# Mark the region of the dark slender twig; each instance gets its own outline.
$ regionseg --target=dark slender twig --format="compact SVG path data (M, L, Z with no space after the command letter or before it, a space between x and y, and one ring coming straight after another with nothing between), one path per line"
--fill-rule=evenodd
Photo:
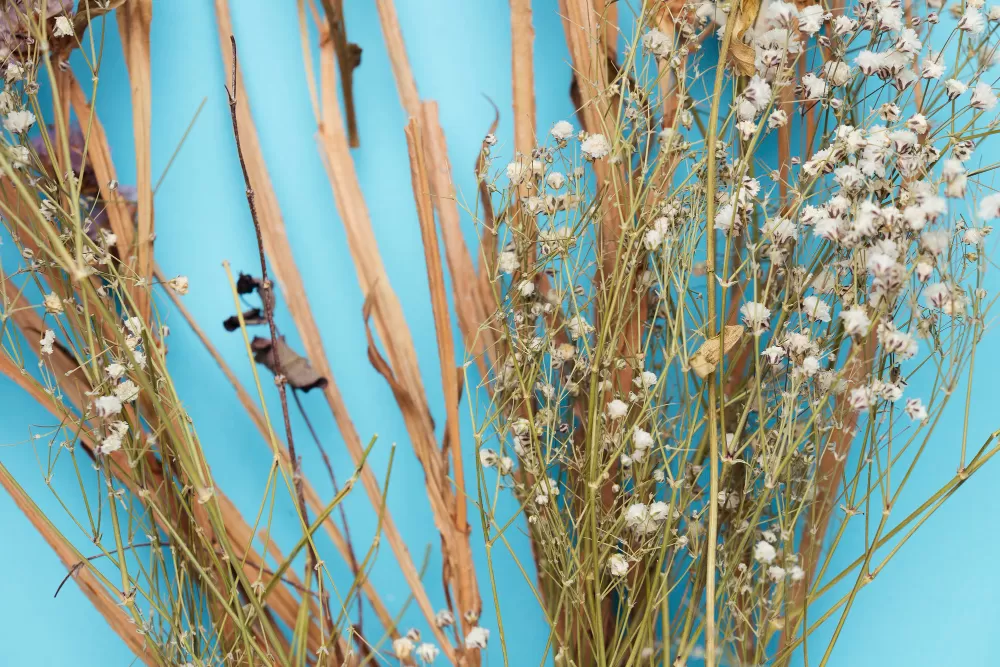
M105 557L108 554L98 554L98 555L87 557L84 561L80 561L76 563L71 567L58 586L53 596L54 598L57 597L63 587L72 576L73 576L89 562ZM128 548L132 550L139 548L152 546L151 542L130 545Z
M328 22L329 36L332 41L337 60L340 75L348 134L349 144L353 149L359 146L359 141L356 110L354 101L353 82L353 71L360 63L361 50L357 45L349 42L347 36L343 6L343 0L320 0Z
M289 453L293 471L293 480L302 522L308 527L309 521L302 485L301 472L301 462L296 453L289 414L286 388L287 380L283 373L280 356L278 352L278 334L274 320L273 307L273 299L261 298L272 341L272 354L274 358L274 371L275 383L278 387ZM264 290L274 289L267 275L267 267L262 232L255 204L255 194L251 183L241 145L237 116L237 50L235 37L231 35L232 53L232 88L227 88L228 97L236 146L246 188L246 196L256 236L261 266L261 278ZM309 543L309 558L307 569L320 561L310 538Z
M334 496L339 495L339 486L330 459L317 434L299 398L299 392L293 389L292 395L303 419L320 453L332 484ZM349 563L352 573L355 578L359 577L360 570L350 533L349 526L343 504L339 504L338 509L341 519L348 551ZM363 623L363 597L359 594L357 598L358 614L358 619L355 627L359 634L362 633Z

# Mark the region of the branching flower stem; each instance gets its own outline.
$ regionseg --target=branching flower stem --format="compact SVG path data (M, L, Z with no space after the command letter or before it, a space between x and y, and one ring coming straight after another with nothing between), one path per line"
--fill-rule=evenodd
M707 136L706 211L706 232L707 246L706 269L707 317L706 339L717 337L721 347L723 327L719 326L716 315L716 236L714 231L716 174L718 161L715 157L721 92L724 77L726 57L731 40L734 19L727 22L718 58ZM714 667L716 662L715 592L716 586L716 556L718 536L719 451L717 378L710 376L708 380L708 424L710 485L706 575L706 665Z

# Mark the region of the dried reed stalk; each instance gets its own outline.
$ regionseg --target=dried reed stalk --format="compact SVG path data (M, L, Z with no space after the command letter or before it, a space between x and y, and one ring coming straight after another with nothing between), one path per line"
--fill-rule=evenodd
M451 503L454 525L444 553L450 568L456 569L455 581L459 605L463 611L481 609L476 581L475 570L469 543L470 529L467 518L467 499L464 495L465 483L458 411L461 391L461 369L454 366L455 352L436 227L430 197L430 187L424 158L426 154L418 121L412 117L405 131L410 158L412 183L423 243L438 345L446 409L446 432L447 446L441 449L450 451L456 494L447 496L446 501ZM447 461L442 455L438 460L443 467L442 474L447 475Z
M129 249L133 247L135 232L133 223L125 201L109 188L109 184L117 181L117 176L108 145L106 134L100 121L75 77L69 76L66 81L69 91L68 95L75 113L85 132L89 132L90 140L88 144L88 159L96 174L102 200L106 203L106 212L112 232L117 236L121 248ZM127 256L122 259L127 260Z
M520 155L530 156L536 145L536 127L535 90L533 68L533 57L534 29L532 23L532 12L530 0L510 0L513 97L515 148Z
M170 289L165 290L175 307L232 386L240 403L262 436L265 443L275 442L282 465L291 468L291 459L287 448L267 425L260 408L243 386L225 360L179 297ZM361 587L377 617L392 639L400 637L395 621L368 577L363 577ZM321 524L345 562L351 561L351 551L343 534L331 518ZM307 477L303 477L302 482L303 493L309 509L318 514L325 510L325 505ZM158 281L163 282L164 278L161 270L157 266L153 272Z
M478 284L477 274L462 231L445 136L440 125L437 103L433 101L421 101L409 61L393 0L376 0L380 23L401 104L409 117L418 119L422 124L432 201L440 221L450 275L453 287L453 301L467 352L476 359L481 371L486 371L496 336L484 326L488 317L491 294L488 299L475 290L458 287Z
M489 311L482 293L473 287L479 284L479 279L461 228L461 221L444 132L440 124L437 102L423 101L420 106L425 158L431 196L439 221L451 280L454 306L465 345L466 354L474 359L484 377L493 357L497 337L492 329L487 326Z
M321 0L328 23L328 37L332 40L338 64L345 110L346 122L350 146L356 149L360 144L358 133L356 107L354 99L353 74L354 69L360 64L361 52L360 48L348 41L346 29L343 5L343 0Z
M136 165L136 180L138 211L136 220L137 234L137 272L148 285L152 277L154 228L153 215L153 187L151 171L151 142L152 118L150 44L150 29L152 17L152 0L131 0L121 6L117 14L119 31L121 36L131 89ZM140 313L145 321L151 322L151 307L148 290L138 289L135 295Z
M834 413L838 416L839 426L831 432L827 446L823 450L816 473L817 481L815 499L806 518L799 549L802 557L802 565L806 576L791 587L788 604L789 610L787 621L780 638L780 646L782 650L794 638L806 608L806 598L811 587L819 584L817 568L832 514L841 491L845 468L854 438L859 414L848 406L845 392L837 397ZM862 343L852 346L851 355L844 373L844 381L848 387L861 386L871 371L876 358L877 338L870 334Z
M329 366L318 329L307 301L306 291L289 246L280 210L269 179L244 88L238 75L237 95L238 101L237 112L242 133L248 171L256 186L261 215L261 229L266 254L271 258L276 279L305 347L306 355L316 370L329 380L324 393L348 450L355 463L362 461L363 451L360 439L352 423L347 409ZM408 549L387 510L381 522L387 539L403 574L423 614L434 629L434 612ZM232 33L227 0L215 0L215 6L222 53L225 58L229 48L228 36ZM377 509L383 507L382 492L371 470L365 466L359 475L372 506ZM451 649L438 629L435 634L447 656ZM344 140L344 152L348 150Z
M424 469L436 525L449 545L454 543L452 512L454 508L447 481L440 466L440 453L436 445L433 426L411 336L399 303L386 275L351 158L335 93L336 74L332 50L325 47L321 53L321 95L323 118L319 134L320 147L333 189L338 210L345 228L359 283L366 300L366 319L370 316L389 356L387 373L385 367L377 368L392 387L409 433L413 449ZM456 597L461 601L475 601L475 596L459 589L456 581ZM443 641L443 633L432 623L445 654L453 649ZM416 598L426 616L431 613L429 601ZM369 342L369 356L374 364L376 348ZM478 607L464 610L474 612L478 617ZM462 566L456 558L455 566L461 571ZM458 496L464 498L464 490L458 490Z
M225 535L216 538L241 546L239 561L245 563L244 570L248 576L259 573L252 564L263 561L252 547L252 533L237 509L217 488L215 493L225 525ZM0 279L0 286L6 306L19 329L24 333L33 353L40 356L38 340L44 328L39 317L22 296L11 293L8 279ZM60 353L51 360L67 383L62 385L64 393L78 410L82 409L91 388L76 371L81 364L62 347ZM133 478L126 453L120 450L110 455L115 464L110 469L121 482L134 494L141 496L146 491L156 494L164 504L170 504L169 497L164 495L162 490L168 481L161 477L139 480ZM61 419L65 416L57 401L31 378L14 366L6 356L0 356L0 372L10 378L54 416ZM284 586L276 586L268 603L281 620L293 627L298 611L298 603ZM168 533L179 528L173 524L178 517L159 515L158 522ZM198 527L209 535L217 534L207 518L201 513ZM84 434L80 439L90 456L94 456L95 442ZM319 647L319 629L314 625L310 644ZM270 583L270 576L265 576L265 583Z
M108 582L101 582L90 568L83 564L88 562L58 530L24 491L5 467L0 463L0 483L8 493L15 504L60 559L84 594L113 630L138 659L147 665L159 665L159 660L151 654L150 649L123 612L119 602L108 591ZM0 358L0 365L8 363L7 358Z

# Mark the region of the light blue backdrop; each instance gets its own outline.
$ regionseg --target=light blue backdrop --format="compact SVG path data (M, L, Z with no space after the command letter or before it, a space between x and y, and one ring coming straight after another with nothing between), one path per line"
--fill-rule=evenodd
M294 1L231 0L244 78L291 242L337 378L361 437L380 434L372 465L384 472L390 443L400 443L388 502L418 562L425 545L433 546L426 579L434 604L441 607L439 542L427 507L422 477L388 388L367 363L357 281L315 142ZM186 303L244 382L251 380L241 341L218 326L233 306L221 262L252 271L257 259L222 86L226 79L210 0L170 0L155 3L153 26L153 176L157 179L203 97L209 101L156 198L157 255L167 274L189 275L192 287ZM998 592L1000 576L995 559L998 467L993 465L967 484L860 597L834 655L833 665L983 666L1000 664ZM421 96L438 101L460 192L472 199L472 164L493 112L483 93L502 108L501 150L512 150L509 8L504 0L397 0L397 9ZM349 35L365 49L356 81L362 147L353 154L388 274L410 322L434 413L442 415L437 358L419 231L413 208L401 110L383 44L373 1L347 2ZM0 629L0 666L127 666L133 658L73 584L51 597L66 570L5 495L0 495ZM248 514L257 508L271 458L222 376L179 317L169 315L172 370L222 488ZM568 58L555 2L535 2L538 125L544 132L556 120L570 117ZM27 428L52 421L6 380L0 383L0 458L37 499L48 500ZM123 184L135 174L128 86L115 27L109 24L98 104ZM537 664L547 633L540 614L510 560L499 559L511 664ZM960 414L952 409L896 513L900 518L955 473ZM991 332L980 349L972 405L971 443L979 443L1000 421L993 379L1000 368L999 337ZM351 467L322 398L307 395L306 406L344 478ZM385 546L374 575L391 608L398 608L408 593ZM307 470L324 497L331 495L319 459L297 419L296 430ZM348 503L357 545L367 544L372 528L366 499L358 492ZM72 529L54 502L41 502L67 533ZM481 624L495 630L492 606L487 599ZM293 344L297 344L286 310L278 314ZM501 665L499 642L491 642L490 662ZM428 630L412 609L404 622ZM290 509L286 504L282 523L289 539ZM861 547L857 541L846 549L853 559ZM485 573L483 551L476 546L478 564Z

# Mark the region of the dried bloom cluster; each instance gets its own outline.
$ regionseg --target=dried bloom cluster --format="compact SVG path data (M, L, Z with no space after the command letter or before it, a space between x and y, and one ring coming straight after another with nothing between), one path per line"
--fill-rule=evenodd
M569 664L618 664L636 646L647 646L658 664L684 665L697 655L736 654L743 664L765 664L788 655L810 631L802 623L807 587L830 561L820 550L831 513L838 505L851 518L862 504L879 502L887 519L904 480L889 474L901 452L922 441L958 382L992 300L979 286L993 219L1000 217L1000 196L980 192L975 148L996 131L996 10L968 2L955 21L939 16L940 4L911 17L898 0L862 0L843 10L777 0L756 11L745 3L685 5L679 23L664 22L654 7L641 17L645 27L614 69L582 72L598 82L575 122L556 122L547 141L501 167L486 141L483 158L498 178L484 182L498 247L491 275L497 300L491 327L498 337L496 362L485 388L492 406L482 420L480 462L485 471L481 507L494 508L496 495L512 493L526 516L539 574L539 595L553 620L553 641ZM730 68L716 68L701 44L716 37ZM486 520L502 527L509 520L486 509ZM960 474L971 464L962 447ZM773 137L777 154L762 147Z
M166 362L168 328L159 322L153 289L163 288L175 301L190 289L187 277L162 278L149 253L143 253L142 200L152 201L151 183L144 190L118 185L105 137L79 82L65 62L89 19L110 11L113 2L88 3L84 16L71 14L77 3L70 0L11 0L0 7L0 73L0 205L5 234L21 255L16 267L5 264L0 280L4 321L11 325L3 345L3 372L49 411L57 425L46 434L45 480L64 508L85 507L73 522L80 531L72 542L36 512L28 515L58 553L83 591L141 661L153 664L294 664L284 633L299 624L312 661L326 654L350 655L347 637L360 635L360 627L343 628L331 611L328 587L314 582L332 577L321 560L312 561L304 585L281 574L291 563L266 541L267 554L258 553L256 531L215 484L185 406L174 387ZM325 386L327 381L281 340L254 339L253 358L271 369L278 358L289 384L304 391ZM41 87L54 84L74 117L57 116L49 126L42 117L52 105L39 101ZM273 504L274 484L293 470L277 449L267 488ZM298 622L296 610L313 594L322 612ZM440 649L424 641L412 653L426 664L434 661ZM18 490L0 463L0 484L17 499ZM353 475L327 506L335 509L355 483ZM243 292L269 292L248 276L239 282ZM73 542L82 541L95 554L79 563ZM85 62L96 66L100 59L93 41ZM135 40L144 38L132 24L121 29ZM104 575L103 564L114 563L116 582ZM241 631L229 632L237 618Z

